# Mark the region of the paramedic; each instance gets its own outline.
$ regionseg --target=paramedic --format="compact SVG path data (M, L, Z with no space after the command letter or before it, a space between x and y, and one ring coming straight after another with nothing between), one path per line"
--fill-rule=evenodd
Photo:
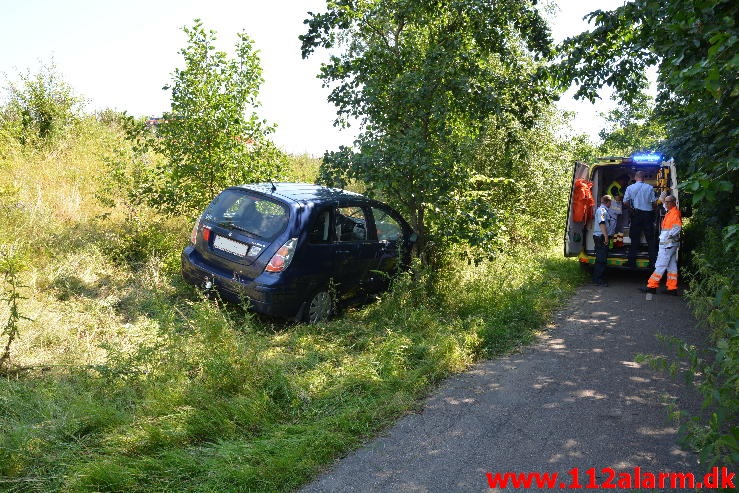
M679 240L682 223L681 213L676 205L676 200L674 196L668 195L662 201L667 212L662 222L662 227L659 239L659 251L655 266L655 269L648 281L646 291L648 293L654 294L666 270L667 276L666 285L668 294L677 295L678 274L677 259L677 252L679 248Z
M620 201L623 197L626 186L628 182L628 175L622 174L615 179L609 186L606 190L606 193L612 196L616 200Z
M656 256L656 244L654 236L655 204L654 190L652 186L644 182L644 171L637 171L634 178L635 183L627 187L624 194L623 202L631 208L631 219L629 236L631 241L626 267L636 267L636 256L640 246L641 234L644 234L648 246L649 264L650 268L654 267Z
M612 213L616 215L616 233L622 233L626 224L628 224L628 210L622 205L623 195L629 179L628 174L622 174L615 179L608 187L605 193L612 196L612 203L610 209Z
M593 284L600 286L609 286L605 281L605 275L609 245L610 236L614 234L616 224L616 220L609 210L612 199L610 195L603 195L601 199L601 204L598 208L595 213L593 237L595 248L595 263L592 278Z

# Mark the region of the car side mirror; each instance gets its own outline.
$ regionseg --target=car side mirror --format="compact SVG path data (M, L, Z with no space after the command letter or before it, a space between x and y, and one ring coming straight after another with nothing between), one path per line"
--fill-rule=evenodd
M407 240L411 243L413 243L417 242L418 238L418 234L415 232L414 232L409 236L409 240Z

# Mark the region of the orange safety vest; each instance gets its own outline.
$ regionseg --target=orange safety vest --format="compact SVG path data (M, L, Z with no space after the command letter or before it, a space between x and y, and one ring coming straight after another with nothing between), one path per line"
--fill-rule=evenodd
M673 226L678 225L682 228L682 221L681 214L677 206L668 211L663 219L661 227L663 231L671 229Z

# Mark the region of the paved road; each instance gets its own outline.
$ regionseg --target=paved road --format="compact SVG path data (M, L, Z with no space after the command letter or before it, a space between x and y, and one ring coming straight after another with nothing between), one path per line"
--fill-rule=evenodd
M421 412L404 417L383 435L343 459L301 491L305 493L322 492L472 492L507 491L489 488L485 472L557 472L569 481L571 468L580 468L580 483L587 484L586 468L596 467L599 484L608 478L599 470L610 467L618 472L631 471L638 465L642 471L700 471L694 456L676 446L677 428L666 418L671 402L696 410L700 402L694 390L667 376L635 362L636 352L672 354L670 346L654 338L657 333L674 335L694 343L701 340L692 315L683 299L659 294L649 303L638 289L645 276L627 273L611 275L610 287L585 286L579 289L566 308L557 313L552 327L532 346L517 354L478 364L468 372L449 379L427 401Z

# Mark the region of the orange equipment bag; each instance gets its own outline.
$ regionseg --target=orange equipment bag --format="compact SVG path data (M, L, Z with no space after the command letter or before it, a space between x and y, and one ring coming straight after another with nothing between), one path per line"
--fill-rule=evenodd
M573 211L572 218L574 222L584 222L594 217L594 209L595 201L592 194L592 182L584 179L577 179L575 182L575 186L573 194Z

